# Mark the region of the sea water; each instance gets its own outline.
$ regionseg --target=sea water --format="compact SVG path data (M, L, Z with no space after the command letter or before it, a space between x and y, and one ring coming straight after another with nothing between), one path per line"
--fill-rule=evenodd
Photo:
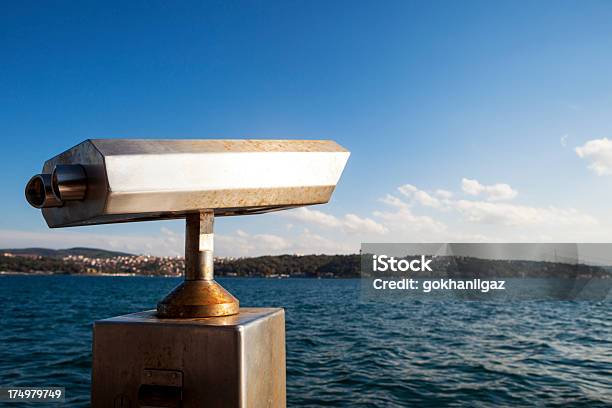
M392 407L421 406L612 406L612 302L538 301L488 302L456 300L394 299L386 301L362 300L359 280L227 278L219 281L246 306L284 307L286 311L287 359L287 398L289 406ZM92 321L151 308L181 280L173 278L64 276L6 276L0 276L0 386L61 386L66 388L66 407L85 407L89 405ZM42 402L30 404L41 408Z

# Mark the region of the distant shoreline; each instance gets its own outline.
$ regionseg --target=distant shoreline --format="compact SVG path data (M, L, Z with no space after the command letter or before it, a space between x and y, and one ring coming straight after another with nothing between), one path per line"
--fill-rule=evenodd
M45 276L54 275L89 276L146 276L181 277L184 270L184 259L180 257L159 257L140 255L124 255L92 248L75 248L58 251L41 248L30 248L18 250L4 250L0 255L0 275ZM272 255L249 258L216 258L214 270L217 277L250 277L274 279L295 278L326 278L330 279L370 277L374 274L388 277L394 274L391 270L373 272L365 258L358 254L344 255L320 255ZM423 271L411 274L413 278L436 277L492 277L571 278L612 278L612 266L601 266L563 262L519 260L489 259L460 256L437 256L431 260L431 273Z
M182 278L182 275L161 275L151 274L129 273L96 273L92 274L82 273L56 273L43 271L39 272L22 272L0 271L0 276L72 276L95 277L148 277L171 278ZM285 276L281 277L277 276L231 276L222 275L215 278L250 278L273 279L358 279L358 277L315 277L301 276L297 277Z
M147 275L132 273L120 273L114 274L110 273L90 274L85 273L81 274L73 273L57 273L44 271L36 272L26 272L4 271L0 271L0 276L5 275L36 276L120 276L124 277L135 276L148 276L152 277L156 276L161 277L178 277L171 275Z

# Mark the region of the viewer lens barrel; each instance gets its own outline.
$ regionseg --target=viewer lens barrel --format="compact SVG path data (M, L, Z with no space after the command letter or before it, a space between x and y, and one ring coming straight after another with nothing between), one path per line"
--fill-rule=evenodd
M27 200L33 207L38 208L61 207L64 201L79 200L84 200L87 190L87 177L84 167L80 165L56 165L51 174L38 174L32 177L27 184L25 190L25 195Z
M75 164L77 165L56 165L51 176L53 192L61 201L84 200L87 189L87 178L84 167L81 165Z
M32 177L27 184L25 190L25 195L27 200L33 207L38 208L58 207L62 205L61 200L57 198L53 192L50 174L39 174Z

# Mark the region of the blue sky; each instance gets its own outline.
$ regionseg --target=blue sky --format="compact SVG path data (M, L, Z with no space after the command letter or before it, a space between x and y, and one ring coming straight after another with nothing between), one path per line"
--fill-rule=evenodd
M87 138L332 138L353 152L331 204L289 213L216 220L217 248L220 255L248 255L289 252L352 252L364 241L610 241L612 237L612 188L612 3L603 1L477 2L344 1L220 2L149 2L16 2L4 5L0 17L0 134L2 138L0 247L85 245L159 254L180 253L182 246L182 223L177 221L48 230L38 210L29 207L23 197L23 185L41 166L44 160Z

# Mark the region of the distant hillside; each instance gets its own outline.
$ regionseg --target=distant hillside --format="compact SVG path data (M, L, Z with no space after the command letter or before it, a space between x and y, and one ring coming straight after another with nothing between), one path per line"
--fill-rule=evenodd
M110 258L118 256L133 256L133 254L94 248L74 247L74 248L54 250L55 249L41 248L30 248L8 249L0 249L0 254L7 253L24 256L24 255L48 257L53 258L62 258L70 255L77 256L84 256L92 258Z
M242 258L230 260L220 260L215 263L215 274L222 276L259 276L284 275L306 277L338 277L343 278L358 277L361 263L361 255L355 254L351 255L305 255L301 256L290 255L263 256L251 258Z
M170 257L138 256L120 252L89 248L75 248L56 250L41 248L27 248L23 249L0 249L0 272L70 274L122 274L180 276L184 269L184 258ZM372 272L370 261L363 263L360 254L351 255L282 255L232 259L222 258L215 259L215 275L223 276L277 277L282 276L301 277L352 278L362 276L405 276L396 272ZM410 272L410 276L415 278L436 277L467 278L525 277L534 278L612 278L612 272L607 268L592 265L537 261L515 260L497 260L455 256L437 256L431 263L432 272ZM66 259L68 255L86 257Z

